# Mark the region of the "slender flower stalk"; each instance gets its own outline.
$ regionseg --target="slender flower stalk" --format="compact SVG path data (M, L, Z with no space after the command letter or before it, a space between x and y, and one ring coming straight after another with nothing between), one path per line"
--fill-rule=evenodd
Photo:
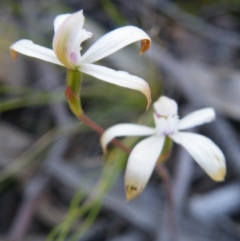
M66 98L73 98L71 91L76 95L80 96L81 76L78 80L78 75L81 73L87 74L103 81L142 92L147 97L147 109L151 102L151 95L148 83L139 77L135 76L123 71L117 71L103 66L92 64L132 43L140 40L141 42L140 54L144 53L150 47L151 43L150 37L142 30L136 27L132 26L121 27L106 34L97 41L81 56L81 43L90 38L93 34L84 29L83 30L84 20L83 12L82 10L72 14L65 14L57 16L54 21L54 30L55 32L52 45L54 49L50 49L34 44L32 41L24 39L18 41L11 45L10 48L13 59L16 59L18 53L43 60L57 65L64 66L68 69L68 75L66 93ZM69 99L68 103L74 105L70 107L72 111L76 112L76 108L81 107L80 103L78 107L76 103Z
M203 109L193 112L180 120L178 116L178 107L176 102L168 97L162 96L153 104L154 111L153 115L155 123L155 128L130 123L114 125L105 131L101 138L101 145L104 152L106 153L106 148L109 142L116 137L123 136L150 136L137 144L132 151L129 157L125 175L125 185L127 200L133 199L141 193L145 187L152 173L158 159L162 151L167 136L173 141L183 146L193 158L214 181L223 181L226 174L226 169L225 158L221 150L208 138L199 134L181 131L183 130L207 123L213 121L215 118L215 114L214 109L210 108Z

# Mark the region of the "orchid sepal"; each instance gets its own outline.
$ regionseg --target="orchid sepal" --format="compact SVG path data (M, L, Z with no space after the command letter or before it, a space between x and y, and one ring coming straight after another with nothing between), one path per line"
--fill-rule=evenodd
M131 44L137 41L141 41L141 45L139 53L141 54L145 52L150 48L151 44L151 40L149 36L142 30L134 26L124 26L126 27L121 27L110 32L106 34L99 39L83 54L82 59L82 63L92 63L102 59Z
M127 88L136 90L144 94L147 100L147 105L146 109L148 109L151 103L151 92L148 84L142 78L132 75L127 72L123 71L118 71L108 68L107 67L93 64L83 64L79 67L79 71L86 74L90 75L96 78L109 83L115 84L119 86Z
M141 125L135 124L131 124L127 123L125 124L120 124L113 126L106 131L104 133L101 137L100 142L103 151L106 155L107 150L107 146L111 141L117 137L126 136L145 136L149 135L154 134L155 130L154 128L149 127Z
M49 49L33 43L31 40L23 39L16 42L10 46L10 52L13 59L14 60L16 60L18 52L19 53L29 56L30 57L31 57L39 59L55 64L62 66L64 65L57 59L57 58L53 50Z
M141 141L135 146L130 155L128 161L125 174L125 189L127 201L129 201L137 197L142 192L146 185L152 173L155 166L164 144L165 136L155 136L153 135ZM146 149L150 151L147 154Z

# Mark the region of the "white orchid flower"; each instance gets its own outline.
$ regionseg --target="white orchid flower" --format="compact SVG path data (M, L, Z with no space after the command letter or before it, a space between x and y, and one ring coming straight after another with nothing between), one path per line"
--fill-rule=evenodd
M178 117L178 107L176 102L168 97L162 96L154 103L154 114L155 128L134 124L119 124L111 127L105 131L101 138L101 145L105 153L109 142L116 137L125 136L151 136L139 142L133 149L129 157L126 169L125 178L125 183L127 200L131 200L140 194L145 187L154 169L156 163L161 153L167 136L177 143L183 146L193 158L214 181L223 181L226 173L226 169L225 158L221 150L208 138L202 135L188 132L182 132L182 130L204 124L213 121L215 117L214 109L210 108L206 108L193 112L180 120Z
M25 55L63 66L70 70L77 70L83 73L87 74L104 81L124 87L140 91L147 97L149 107L151 100L151 96L148 84L142 79L123 71L118 71L105 67L93 64L95 62L113 53L134 42L141 40L140 54L148 50L151 44L150 37L142 30L133 26L122 27L108 33L101 38L96 42L81 56L80 52L81 50L81 43L91 37L93 34L83 29L84 19L83 12L82 10L72 14L65 14L57 16L54 21L54 28L55 32L53 40L53 50L34 44L32 41L24 39L16 42L12 45L10 47L13 59L17 57L17 52Z

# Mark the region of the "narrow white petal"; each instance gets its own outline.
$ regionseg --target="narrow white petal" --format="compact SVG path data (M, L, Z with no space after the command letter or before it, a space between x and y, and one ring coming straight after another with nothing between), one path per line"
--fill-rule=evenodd
M150 37L142 30L136 27L132 26L127 26L125 27L119 28L108 33L102 37L90 47L82 57L82 63L92 63L101 59L119 50L128 45L137 41L142 40L142 44L141 46L140 53L147 51L150 46L151 42Z
M147 108L148 108L151 102L151 94L150 89L148 83L144 80L136 76L132 75L131 76L128 72L122 71L116 71L112 69L102 66L91 64L83 64L79 67L79 71L83 72L84 73L95 77L103 81L124 87L136 90L141 92L146 96L147 100Z
M54 32L56 32L61 24L72 14L60 14L62 15L58 15L54 20Z
M128 201L138 196L142 192L146 185L152 173L159 156L160 156L164 144L165 136L151 136L138 143L134 148L131 153L127 164L125 176L125 186L127 199Z
M133 124L119 124L111 127L106 130L101 137L100 142L104 153L106 153L106 148L109 142L111 142L114 138L124 136L145 136L154 134L155 130L155 128L153 128L141 125Z
M11 53L14 60L16 59L17 55L17 53L19 53L32 57L36 58L59 65L63 65L57 58L54 53L53 50L43 47L39 45L34 44L32 41L23 39L16 42L10 46Z
M181 130L194 127L200 125L211 122L212 121L215 119L215 112L213 108L205 108L193 112L189 114L183 118L179 121L178 129Z
M214 143L208 138L199 134L184 132L179 132L169 137L171 137L176 143L177 143L183 146L190 154L195 160L213 180L218 181L223 181L225 177L226 171L225 157L224 156L222 152L215 143Z

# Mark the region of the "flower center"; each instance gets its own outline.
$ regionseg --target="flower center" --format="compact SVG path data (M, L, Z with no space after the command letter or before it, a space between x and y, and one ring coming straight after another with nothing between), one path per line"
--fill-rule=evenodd
M178 130L178 116L176 115L171 116L167 116L159 115L159 114L155 112L154 114L154 118L156 127L157 135L171 135L177 132Z
M177 132L178 130L178 117L177 112L178 108L177 103L173 100L167 97L163 96L162 96L153 104L154 110L154 117L156 128L157 134L160 135L171 135Z

